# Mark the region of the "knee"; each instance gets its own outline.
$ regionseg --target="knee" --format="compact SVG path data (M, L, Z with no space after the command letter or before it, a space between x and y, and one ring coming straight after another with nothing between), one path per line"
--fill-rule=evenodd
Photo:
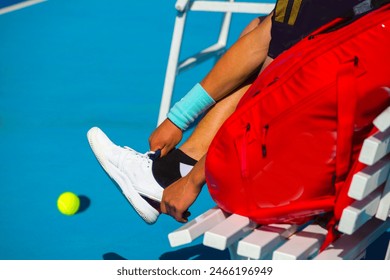
M253 19L243 30L240 35L240 37L244 36L245 35L253 30L261 23L262 19L260 17L256 17L258 18Z

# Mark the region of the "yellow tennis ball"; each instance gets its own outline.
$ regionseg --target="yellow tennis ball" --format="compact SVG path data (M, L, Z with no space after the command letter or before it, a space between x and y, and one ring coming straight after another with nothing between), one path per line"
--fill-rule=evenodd
M79 210L80 204L80 200L78 196L71 192L63 192L58 198L57 202L57 206L60 212L65 215L69 215L70 216L75 214Z

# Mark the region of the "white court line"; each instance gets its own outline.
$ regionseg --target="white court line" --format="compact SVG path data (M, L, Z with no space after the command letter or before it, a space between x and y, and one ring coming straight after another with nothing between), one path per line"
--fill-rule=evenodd
M37 4L42 3L40 2L45 2L48 0L27 0L29 1L24 1L21 3L16 4L0 9L0 15L14 11L31 6Z

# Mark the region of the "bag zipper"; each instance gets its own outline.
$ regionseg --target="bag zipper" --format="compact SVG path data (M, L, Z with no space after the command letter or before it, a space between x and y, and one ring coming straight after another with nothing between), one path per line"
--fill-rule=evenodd
M246 178L250 175L249 174L247 166L247 145L248 141L247 140L249 132L251 128L250 122L246 124L244 138L241 145L241 151L242 155L241 162L241 173L244 178Z
M267 157L267 138L270 127L270 125L274 125L278 123L279 120L285 117L293 112L301 109L313 102L323 94L323 92L327 90L333 86L335 86L336 82L335 81L327 85L305 99L300 102L299 106L293 106L287 110L286 110L280 114L276 117L270 120L264 125L262 126L261 139L261 143L262 157L265 158Z
M268 132L269 126L268 124L267 124L263 126L262 133L261 141L262 149L262 157L265 158L266 158L267 154L266 140Z

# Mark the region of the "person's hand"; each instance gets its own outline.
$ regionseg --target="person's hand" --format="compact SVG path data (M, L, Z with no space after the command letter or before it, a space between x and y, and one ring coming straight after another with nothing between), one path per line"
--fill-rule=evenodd
M189 208L194 202L201 191L201 187L196 186L192 184L187 176L181 178L177 181L172 184L164 190L162 199L161 204L161 212L167 214L171 216L175 219L180 222L187 222L190 215Z
M155 151L160 150L161 152L161 157L164 156L171 150L181 141L183 134L181 130L168 119L166 119L154 130L149 138L149 145L151 151Z
M161 212L167 214L171 216L175 219L180 222L187 222L190 215L189 208L194 202L198 196L205 182L204 167L204 158L202 158L186 176L181 178L169 186L164 190L162 200L160 206Z

